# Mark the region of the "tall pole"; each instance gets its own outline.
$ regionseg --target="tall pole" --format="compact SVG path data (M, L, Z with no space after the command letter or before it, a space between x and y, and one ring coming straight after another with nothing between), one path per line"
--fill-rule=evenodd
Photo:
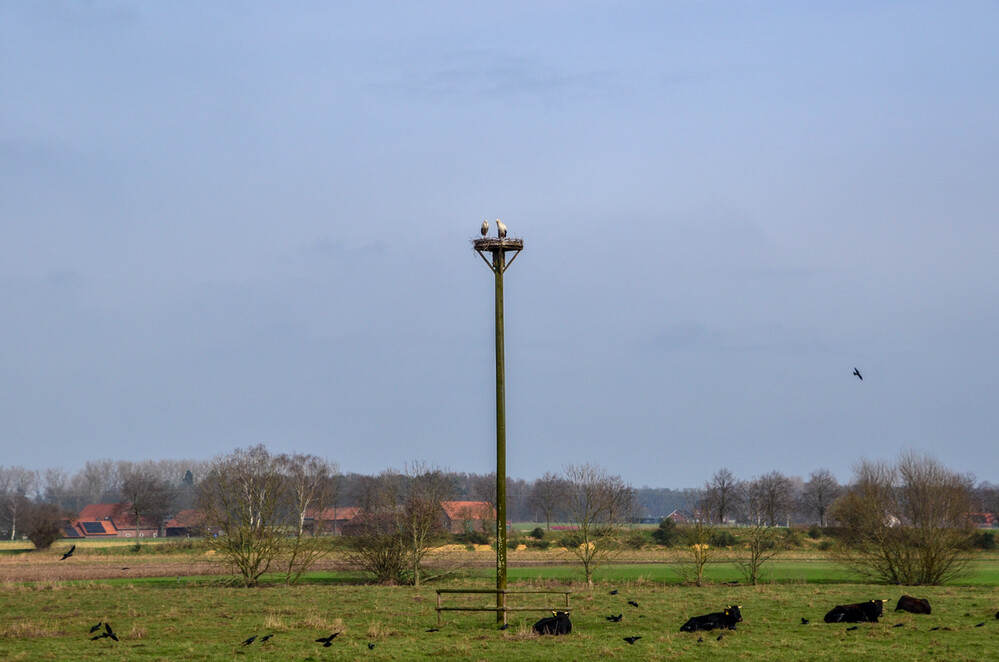
M506 228L498 220L499 239L486 238L474 240L474 247L494 273L495 281L495 337L496 371L496 539L497 548L496 567L496 611L497 622L505 622L505 590L507 586L506 474L505 375L503 274L524 246L521 239L506 239ZM508 264L506 260L507 250L515 253ZM492 263L485 258L484 252L492 253ZM488 224L483 224L483 237L487 230Z
M505 415L505 374L503 276L505 265L505 252L501 250L493 252L493 268L495 275L495 332L496 354L496 441L497 453L496 476L497 532L496 588L504 591L507 587L507 541L506 518L506 438ZM497 608L505 607L505 594L500 592L497 595ZM497 610L497 622L501 621L505 622L505 614Z

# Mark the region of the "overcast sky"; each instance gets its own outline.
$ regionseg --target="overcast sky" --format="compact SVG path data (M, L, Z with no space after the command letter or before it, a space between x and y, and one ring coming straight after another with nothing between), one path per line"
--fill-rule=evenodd
M794 476L827 467L844 482L859 459L894 459L906 448L928 452L953 469L999 483L999 51L999 4L992 2L210 2L0 1L0 464L77 469L88 459L208 458L251 444L328 456L345 471L371 473L417 460L459 471L495 471L493 277L469 244L483 219L501 218L526 247L506 275L508 475L531 479L570 463L594 462L636 486L698 487L722 466L745 480L775 469Z

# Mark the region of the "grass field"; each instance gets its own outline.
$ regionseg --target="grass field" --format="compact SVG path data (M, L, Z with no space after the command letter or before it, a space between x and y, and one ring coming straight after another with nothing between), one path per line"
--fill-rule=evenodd
M579 576L571 566L555 565L511 567L510 588L571 590L573 633L565 637L536 637L529 626L543 611L512 614L509 630L498 630L492 613L446 612L439 632L425 632L437 625L435 588L489 588L493 581L489 569L471 568L460 577L421 588L373 586L360 583L358 573L316 572L306 584L290 588L276 585L253 589L231 588L219 577L159 577L74 581L0 582L0 660L252 660L589 660L603 658L618 660L838 660L856 658L903 660L995 660L999 649L999 561L985 558L961 585L923 588L859 584L830 561L798 558L773 564L774 582L754 587L721 584L738 578L733 567L721 563L711 568L712 585L700 588L680 586L669 566L661 563L630 563L604 567L593 590L574 582ZM926 617L887 611L883 622L848 631L846 625L822 623L822 615L835 604L885 597L894 602L903 592L929 599L935 613ZM688 617L721 609L728 604L741 604L744 622L718 642L716 634L693 635L677 631ZM76 562L124 564L148 556L170 565L198 555L194 550L172 550L168 555L106 548L82 549ZM32 562L61 567L54 552L41 555L3 554L0 577L18 564ZM510 597L511 606L559 606L562 596L527 595ZM88 639L88 628L106 620L117 630L121 642ZM488 605L490 596L446 596L448 605ZM248 636L274 633L269 642L240 646ZM342 632L326 649L313 640L334 632ZM611 623L604 617L623 613L622 623ZM643 637L631 646L622 637L634 635Z

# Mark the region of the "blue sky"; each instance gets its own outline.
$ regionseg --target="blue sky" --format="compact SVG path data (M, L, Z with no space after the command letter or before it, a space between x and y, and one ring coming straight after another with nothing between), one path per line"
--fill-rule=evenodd
M999 6L990 2L584 2L432 3L3 2L0 14L0 464L75 469L88 459L206 458L252 444L326 455L347 471L375 472L414 460L480 474L494 470L492 277L468 243L483 219L501 218L526 249L506 275L508 474L530 479L569 463L593 462L636 485L699 486L723 465L745 479L776 469L794 476L827 467L845 482L858 459L891 459L907 448L929 452L951 468L997 482L999 287L999 60L995 47Z

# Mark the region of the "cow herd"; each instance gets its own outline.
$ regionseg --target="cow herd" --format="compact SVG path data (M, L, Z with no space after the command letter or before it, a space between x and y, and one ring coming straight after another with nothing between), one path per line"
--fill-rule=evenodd
M837 605L827 612L824 617L825 623L877 623L882 616L886 600L874 599L866 602ZM736 630L736 624L743 621L740 606L731 605L718 612L692 617L679 628L681 632L711 631L717 629ZM542 618L533 625L532 632L541 635L563 635L571 633L572 625L569 612L559 611L548 617ZM898 600L895 610L918 614L931 614L931 608L928 600L904 595ZM621 622L621 616L612 616L605 617L612 622ZM629 644L634 644L640 637L625 637ZM807 625L810 621L803 617L800 622ZM999 612L995 616L999 620Z

